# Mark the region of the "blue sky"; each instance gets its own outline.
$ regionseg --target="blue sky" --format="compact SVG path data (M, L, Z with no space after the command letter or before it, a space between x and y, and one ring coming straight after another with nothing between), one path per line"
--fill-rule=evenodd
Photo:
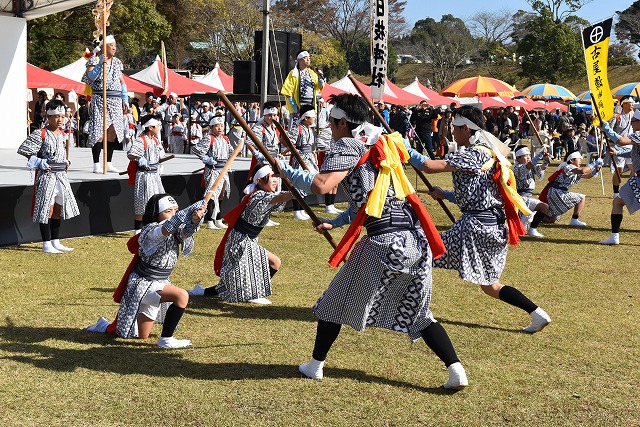
M509 0L508 2L492 0L456 0L450 1L444 0L407 0L407 4L404 15L411 28L415 22L426 17L430 17L439 22L443 14L450 14L463 19L471 16L478 12L494 9L499 10L506 6L510 10L516 11L520 9L530 11L531 9L528 3L524 0ZM622 11L628 8L634 1L632 0L594 0L575 13L577 15L591 22L595 22L613 15L617 11Z

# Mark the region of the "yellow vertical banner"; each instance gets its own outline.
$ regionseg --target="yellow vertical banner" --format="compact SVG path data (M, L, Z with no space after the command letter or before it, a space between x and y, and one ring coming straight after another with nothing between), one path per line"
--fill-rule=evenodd
M608 64L608 51L613 18L610 18L594 24L582 30L582 38L588 79L593 103L600 115L599 119L605 121L610 120L614 114L614 104L608 80L607 70ZM593 123L597 125L600 123Z

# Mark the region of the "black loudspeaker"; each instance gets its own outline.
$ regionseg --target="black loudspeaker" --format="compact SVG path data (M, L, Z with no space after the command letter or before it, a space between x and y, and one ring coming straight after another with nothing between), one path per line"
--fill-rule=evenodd
M257 81L256 68L256 61L234 61L233 76L233 94L254 94L259 93L259 89Z
M279 94L281 87L289 72L296 64L296 56L302 47L302 35L298 33L292 33L276 31L269 33L270 43L268 69L268 87L267 94L271 95L275 95ZM256 31L254 37L254 59L257 65L256 76L258 89L260 89L262 81L262 31Z

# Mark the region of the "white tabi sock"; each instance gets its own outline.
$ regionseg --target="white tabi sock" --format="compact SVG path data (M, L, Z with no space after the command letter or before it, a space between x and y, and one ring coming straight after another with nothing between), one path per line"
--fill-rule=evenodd
M319 361L313 358L309 362L299 365L299 371L307 377L311 379L319 380L323 379L323 368L325 361Z

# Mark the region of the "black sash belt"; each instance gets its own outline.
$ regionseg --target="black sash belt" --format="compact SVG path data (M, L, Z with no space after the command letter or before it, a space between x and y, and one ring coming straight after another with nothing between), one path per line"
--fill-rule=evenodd
M504 214L501 209L495 208L491 208L484 210L471 210L463 211L463 214L473 215L476 219L484 225L490 226L494 226L505 223L506 218Z
M51 172L63 172L66 170L67 166L67 164L63 162L64 163L60 163L48 162Z
M380 218L368 217L365 221L364 225L367 231L367 235L374 236L401 230L409 230L414 228L417 221L417 217L409 205L403 203L401 204L395 204L391 206L391 209L385 208Z
M312 146L308 145L300 147L301 148L296 147L299 153L307 154L312 153L313 149Z
M141 260L139 260L136 266L133 271L140 276L153 281L166 280L168 279L173 269L169 269L157 267L151 265Z
M257 238L260 232L262 231L263 227L256 226L252 225L240 217L236 221L236 222L233 228L237 231L246 235L251 238Z

